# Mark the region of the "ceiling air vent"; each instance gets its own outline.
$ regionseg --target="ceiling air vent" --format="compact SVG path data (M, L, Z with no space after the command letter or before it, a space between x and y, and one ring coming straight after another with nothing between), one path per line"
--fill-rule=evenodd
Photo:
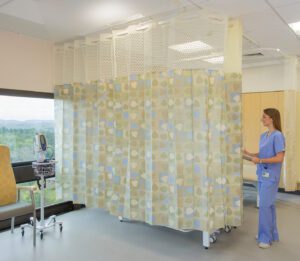
M245 57L253 57L262 56L264 55L260 52L256 52L258 53L252 53L242 55Z

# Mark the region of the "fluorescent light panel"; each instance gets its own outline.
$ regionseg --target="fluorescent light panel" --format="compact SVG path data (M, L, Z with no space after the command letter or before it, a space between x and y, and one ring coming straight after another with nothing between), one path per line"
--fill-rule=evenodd
M214 64L220 64L224 63L224 56L218 56L216 57L209 58L207 59L203 59L204 61Z
M187 54L196 52L203 51L211 50L212 48L213 47L203 42L199 41L194 41L192 42L188 42L186 43L169 46L170 49L183 53L185 53Z
M128 22L136 20L143 18L144 18L144 15L140 14L142 13L138 13L134 15L129 17L130 18L126 19Z
M103 24L112 23L126 19L132 12L129 7L120 1L97 1L101 3L98 3L90 6L86 14L86 19L88 19L97 23Z
M294 32L299 36L300 36L300 21L294 23L290 23L289 25Z

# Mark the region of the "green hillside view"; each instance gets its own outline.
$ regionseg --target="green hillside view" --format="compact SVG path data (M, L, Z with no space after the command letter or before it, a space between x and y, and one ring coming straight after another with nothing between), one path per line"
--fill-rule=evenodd
M36 133L43 133L46 137L49 147L53 148L48 151L46 157L51 157L53 152L54 146L54 121L20 121L0 120L0 144L4 144L10 147L11 154L11 158L12 162L17 162L32 161L35 159L34 148L34 138Z
M47 140L48 146L52 148L47 152L46 157L50 158L54 152L54 147L55 143L54 138L54 121L41 121L37 120L27 121L5 120L0 120L0 144L6 144L10 149L11 157L11 161L14 163L18 162L33 161L35 160L34 145L34 138L36 133L41 133L45 135ZM45 205L57 203L56 196L54 180L47 180L47 188L45 191ZM22 201L26 201L30 202L30 196L28 192L22 191L20 196ZM39 191L35 194L36 206L39 207L40 205L40 193ZM23 185L36 185L35 181L31 182L21 184Z

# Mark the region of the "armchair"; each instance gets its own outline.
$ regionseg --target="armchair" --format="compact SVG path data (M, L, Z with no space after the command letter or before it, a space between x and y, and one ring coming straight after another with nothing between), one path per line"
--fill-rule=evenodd
M10 156L10 152L8 147L4 145L0 145L0 221L11 219L11 232L14 233L14 223L15 217L33 213L33 245L36 246L36 215L34 195L35 187L31 186L17 186L11 164ZM31 196L31 203L21 202L20 199L20 190L25 190L29 192Z

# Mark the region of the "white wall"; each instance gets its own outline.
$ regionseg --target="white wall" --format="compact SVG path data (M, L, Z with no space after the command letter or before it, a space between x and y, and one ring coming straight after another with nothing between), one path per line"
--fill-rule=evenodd
M276 65L272 65L264 66L249 68L243 68L243 76L242 91L243 93L254 92L263 92L276 91L280 91L284 90L284 64L280 64Z
M53 49L53 44L51 42L13 33L0 30L0 88L46 92L53 92L53 57L52 53Z

